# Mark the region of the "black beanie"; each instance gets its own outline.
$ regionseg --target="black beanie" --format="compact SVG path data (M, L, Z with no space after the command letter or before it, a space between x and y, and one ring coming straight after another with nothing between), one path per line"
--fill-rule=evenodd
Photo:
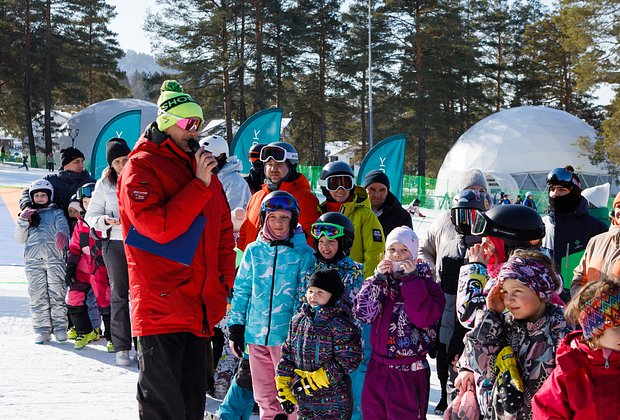
M383 171L379 170L373 170L368 172L365 177L363 183L363 187L366 188L373 183L380 183L386 186L389 191L390 185L389 178Z
M106 145L106 158L109 165L111 166L113 160L119 157L130 155L129 154L131 151L127 144L125 140L121 138L111 138Z
M327 269L325 270L319 270L312 274L308 283L308 287L316 287L332 294L332 295L326 306L333 306L335 302L339 299L343 292L344 288L341 277L338 271L334 269Z
M78 149L74 147L70 146L60 151L61 161L61 170L66 165L73 161L75 159L80 158L84 159L85 158L82 152Z

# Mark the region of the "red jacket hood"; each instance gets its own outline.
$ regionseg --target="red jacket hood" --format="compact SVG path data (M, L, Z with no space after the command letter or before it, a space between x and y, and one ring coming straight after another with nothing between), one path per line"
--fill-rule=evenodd
M605 366L607 361L609 364L616 363L620 365L620 351L604 352L602 349L591 349L588 344L582 341L583 334L581 330L572 332L563 339L557 351L556 356L557 363L562 366L566 366L570 365L588 363L594 366ZM605 358L605 353L609 354Z

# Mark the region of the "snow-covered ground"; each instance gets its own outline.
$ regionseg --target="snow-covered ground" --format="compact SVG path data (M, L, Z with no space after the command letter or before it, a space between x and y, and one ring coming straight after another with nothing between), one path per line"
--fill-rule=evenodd
M74 350L71 342L60 344L54 341L46 345L34 345L28 306L27 284L22 261L23 247L13 240L14 219L17 213L17 203L20 193L15 187L25 188L34 180L48 174L46 170L32 169L27 172L14 166L0 164L0 370L0 419L32 419L138 419L136 388L138 373L136 364L128 368L118 367L114 364L114 355L106 352L104 339L89 345L83 350ZM422 236L439 211L422 209L427 219L414 218L413 227ZM431 379L431 395L430 410L435 406L440 396L438 381L433 372ZM218 402L210 399L207 404L209 411L215 411ZM439 419L441 416L429 415L428 419Z

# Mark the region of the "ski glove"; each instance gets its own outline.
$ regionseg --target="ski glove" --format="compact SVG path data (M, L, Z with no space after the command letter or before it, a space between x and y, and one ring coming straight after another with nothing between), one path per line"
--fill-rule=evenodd
M66 248L67 242L67 236L62 232L57 232L55 236L55 245L58 250L63 250Z
M497 377L498 388L504 412L508 414L516 414L519 410L522 404L525 387L520 375L516 358L510 346L506 346L498 353L495 363L495 370Z
M329 387L329 380L327 376L326 372L323 368L319 368L318 370L311 372L295 369L294 372L302 378L299 382L303 388L306 395L311 395L313 390L314 391L320 388L325 388Z
M36 211L31 215L30 220L30 227L31 227L35 228L39 226L41 221L41 217L39 213L39 212Z
M286 414L290 414L293 413L298 402L296 398L293 394L290 387L291 377L285 376L276 376L275 380L277 392L277 397L282 407Z
M234 324L229 327L229 339L232 344L233 349L237 356L241 358L245 350L245 341L244 337L245 333L245 326L240 324Z
M77 268L77 264L73 262L68 262L66 268L65 283L67 287L71 287L72 283L73 283Z
M34 214L38 212L34 209L27 207L21 212L20 216L22 219L27 220L29 221L31 217Z

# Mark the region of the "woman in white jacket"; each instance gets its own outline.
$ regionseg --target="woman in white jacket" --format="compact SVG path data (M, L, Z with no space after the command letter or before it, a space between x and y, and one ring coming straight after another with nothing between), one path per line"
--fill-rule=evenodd
M106 156L109 167L104 170L101 177L97 182L85 218L86 222L94 229L102 232L104 237L103 256L110 280L111 292L111 319L112 341L114 345L116 364L120 366L129 366L131 362L129 354L132 344L129 304L129 286L127 265L119 217L117 193L117 181L120 173L127 161L130 150L125 140L120 138L111 138L106 145Z

